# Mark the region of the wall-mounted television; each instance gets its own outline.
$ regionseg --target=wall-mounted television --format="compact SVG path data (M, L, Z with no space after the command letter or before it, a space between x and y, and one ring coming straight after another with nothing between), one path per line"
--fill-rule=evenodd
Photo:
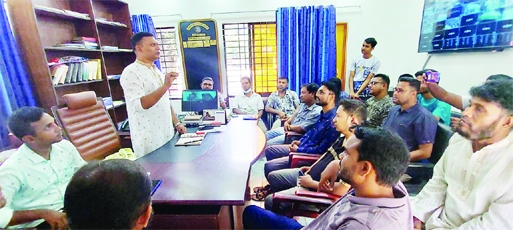
M500 50L513 47L513 0L425 0L421 28L419 43L418 52L443 52L466 51L495 50Z

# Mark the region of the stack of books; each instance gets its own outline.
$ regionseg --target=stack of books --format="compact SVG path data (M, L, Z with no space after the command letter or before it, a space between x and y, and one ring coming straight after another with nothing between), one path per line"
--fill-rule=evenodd
M82 82L87 81L98 80L102 80L101 69L101 59L93 59L80 62L72 62L64 64L59 64L51 66L50 68L52 76L52 81L54 85Z

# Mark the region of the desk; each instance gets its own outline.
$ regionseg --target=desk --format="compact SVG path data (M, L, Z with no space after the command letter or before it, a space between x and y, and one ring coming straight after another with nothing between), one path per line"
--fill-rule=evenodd
M202 228L212 228L205 225L175 225L171 220L179 220L183 222L185 218L182 214L200 222L202 213L213 214L222 206L239 205L244 205L244 199L251 166L261 155L267 142L263 132L257 125L257 120L243 120L239 117L231 120L228 124L224 132L207 134L205 139L200 146L174 146L179 137L176 137L162 147L136 161L151 173L151 179L159 179L163 182L152 198L153 206L155 211L154 222L150 227L161 228L179 228L183 227ZM199 155L192 160L187 154Z

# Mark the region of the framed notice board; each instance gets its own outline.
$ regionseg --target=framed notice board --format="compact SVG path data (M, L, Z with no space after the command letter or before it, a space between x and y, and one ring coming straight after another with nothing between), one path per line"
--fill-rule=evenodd
M200 89L201 80L205 77L211 77L214 81L214 89L222 92L220 66L217 30L217 24L215 20L211 19L200 19L198 20L188 20L179 22L178 32L180 41L180 45L183 59L184 75L187 89Z

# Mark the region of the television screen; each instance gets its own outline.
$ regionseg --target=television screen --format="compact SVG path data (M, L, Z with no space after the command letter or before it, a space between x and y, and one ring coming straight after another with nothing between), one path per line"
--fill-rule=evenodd
M206 109L218 109L219 105L218 104L218 96L216 90L183 90L182 95L182 111L187 112L200 112Z
M435 52L465 50L496 50L513 47L513 0L425 0L423 14L418 52Z

